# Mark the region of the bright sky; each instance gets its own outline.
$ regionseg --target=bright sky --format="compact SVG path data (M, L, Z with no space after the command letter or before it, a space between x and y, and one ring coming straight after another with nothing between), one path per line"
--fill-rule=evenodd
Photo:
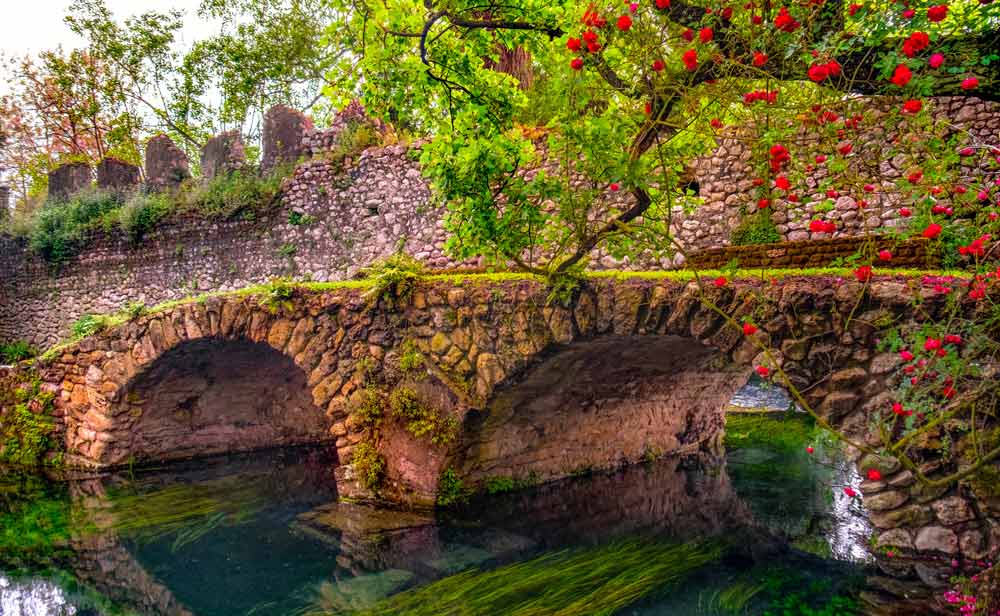
M62 21L72 0L3 0L3 16L0 20L0 51L7 57L48 49L61 45L65 48L74 48L81 42ZM194 41L216 32L214 24L200 20L196 13L201 0L104 0L118 22L128 16L150 10L164 11L174 8L184 11L186 20L185 28L182 34L182 47L186 48Z

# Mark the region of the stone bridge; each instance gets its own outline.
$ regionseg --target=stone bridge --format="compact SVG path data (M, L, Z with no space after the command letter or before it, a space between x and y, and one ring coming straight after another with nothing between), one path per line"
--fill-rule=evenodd
M547 301L549 290L538 281L499 276L430 277L401 297L377 296L360 282L295 288L291 297L269 302L267 292L221 295L145 315L68 347L44 368L43 377L56 391L65 418L67 459L73 465L103 468L278 446L325 442L336 446L338 493L420 505L433 504L440 488L481 485L494 477L537 482L667 454L717 450L725 421L723 406L757 366L769 363L742 331L701 302L703 297L740 321L749 320L761 327L757 334L817 411L860 435L872 410L891 404L886 385L899 376L896 356L875 351L878 328L914 319L912 299L920 294L924 314L943 308L945 298L903 277L878 279L869 286L833 278L745 279L703 288L677 277L590 278L566 308ZM978 558L1000 543L1000 531L980 502L956 488L928 495L894 461L861 459L860 470L879 464L886 480L862 486L873 521L893 546Z

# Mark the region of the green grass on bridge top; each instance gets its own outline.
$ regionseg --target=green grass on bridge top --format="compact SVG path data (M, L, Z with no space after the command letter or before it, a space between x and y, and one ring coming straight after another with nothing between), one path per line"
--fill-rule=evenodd
M769 280L790 277L840 277L853 280L853 270L849 268L829 268L735 270L731 271L710 270L622 271L617 270L589 272L584 277L596 280L661 280L690 281L700 276L706 283L724 275L729 280ZM521 272L459 273L426 274L419 279L427 282L442 281L456 284L473 283L507 282L529 280L544 282L543 277ZM233 291L222 291L190 296L162 303L147 309L144 314L155 314L165 312L184 305L205 301L211 298L254 295L268 292L268 284L260 284ZM949 276L959 278L971 278L970 272L958 270L876 269L872 270L875 277L908 278L927 276ZM290 286L318 292L342 289L367 289L373 286L373 281L365 279L327 282L289 281ZM62 350L77 342L83 338L71 338L58 343L46 351L40 358L43 362L53 359ZM127 314L120 312L103 316L103 329L119 326L131 320Z

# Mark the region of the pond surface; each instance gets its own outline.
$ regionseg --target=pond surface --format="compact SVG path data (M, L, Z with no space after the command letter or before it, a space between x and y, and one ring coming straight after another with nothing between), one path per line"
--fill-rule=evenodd
M83 614L187 614L201 616L330 614L533 614L722 615L851 614L866 568L863 544L868 531L862 514L836 487L854 479L849 466L830 456L806 454L801 441L812 438L808 427L794 419L778 438L763 432L773 420L743 418L731 421L726 458L664 459L613 473L591 475L501 494L477 496L460 509L436 514L381 511L338 501L329 453L315 450L285 450L63 483L5 474L0 481L0 612L3 616Z

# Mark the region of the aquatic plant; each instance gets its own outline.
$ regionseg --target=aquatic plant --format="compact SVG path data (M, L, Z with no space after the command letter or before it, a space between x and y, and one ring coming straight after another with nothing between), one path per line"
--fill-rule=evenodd
M724 550L718 543L702 542L678 545L652 540L626 539L594 547L548 553L527 561L488 570L476 569L448 577L423 587L401 593L358 613L365 616L441 616L465 614L502 614L506 616L595 616L610 615L635 602L668 590L692 572L720 558Z

